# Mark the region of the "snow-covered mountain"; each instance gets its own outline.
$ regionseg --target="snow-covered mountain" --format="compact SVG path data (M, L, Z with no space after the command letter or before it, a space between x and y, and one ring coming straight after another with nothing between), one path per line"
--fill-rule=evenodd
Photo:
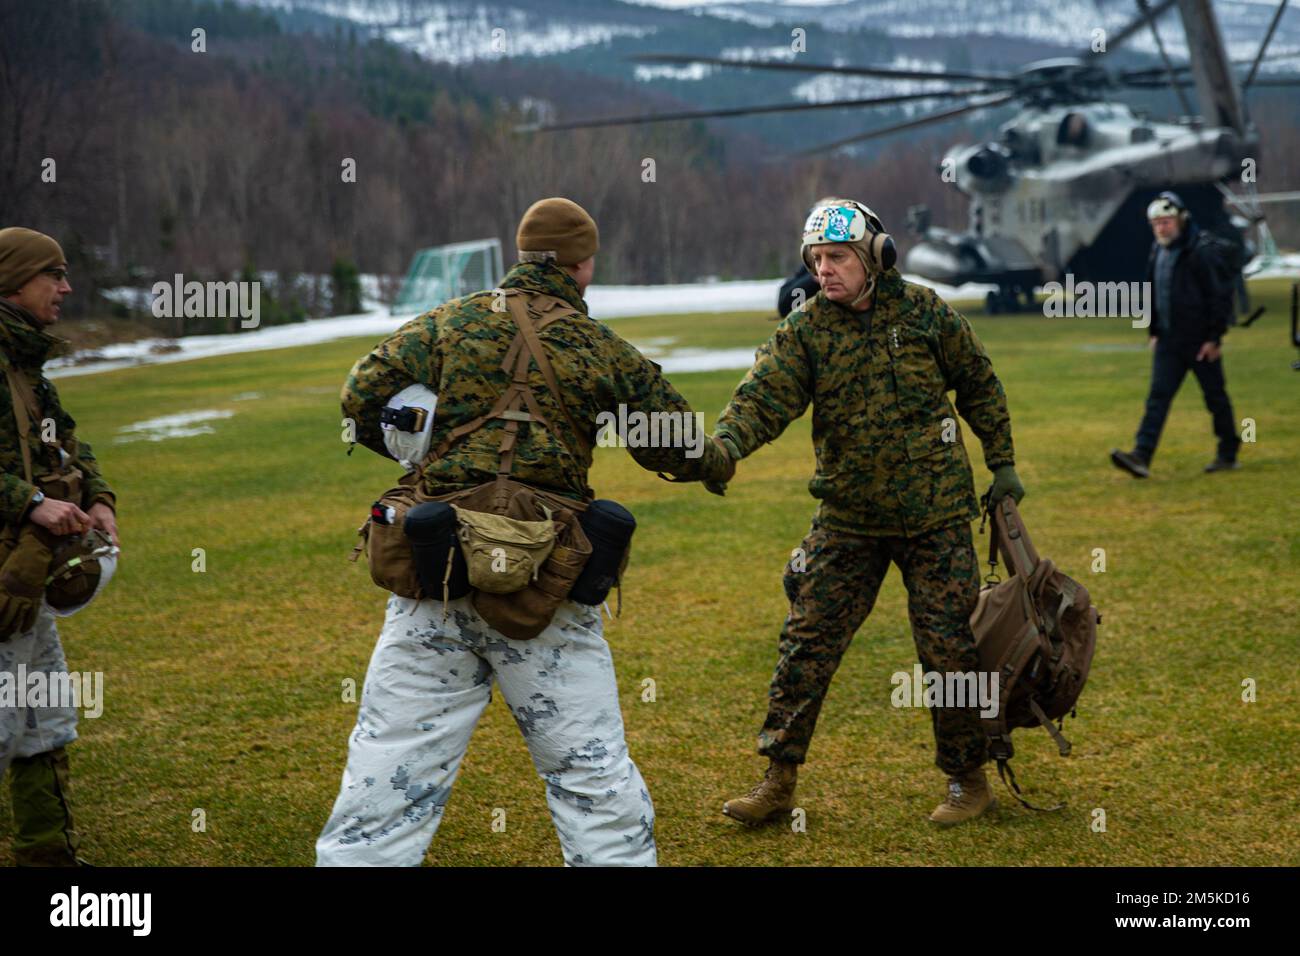
M287 29L328 32L340 26L406 47L433 62L469 67L476 82L494 94L524 105L518 82L494 76L493 62L504 61L589 73L642 90L662 103L674 101L697 108L748 106L762 103L815 102L921 92L944 87L931 81L885 79L818 72L744 71L698 64L645 64L632 59L644 53L720 56L743 60L796 60L837 65L870 64L912 69L1014 71L1035 60L1086 53L1100 29L1113 34L1138 13L1133 0L711 0L261 0L238 0L276 12ZM880 108L809 115L788 113L728 121L729 128L783 144L818 135L834 124L883 124L932 111L940 101L922 100ZM1231 57L1252 59L1276 8L1275 0L1213 0ZM1157 65L1156 40L1142 29L1106 65ZM1186 59L1186 42L1176 7L1158 19L1159 36L1173 59ZM1300 51L1300 12L1289 8L1281 19L1269 53ZM1125 95L1133 105L1159 115L1177 108L1167 89ZM592 112L551 102L527 90L537 116L566 119ZM1300 57L1267 63L1265 69L1300 73Z
M869 32L900 39L1003 36L1076 49L1086 49L1097 28L1114 31L1138 14L1136 4L1119 0L737 0L567 0L562 4L549 0L239 0L243 3L286 12L300 9L355 24L440 62L463 63L509 55L555 56L622 37L646 38L694 23L696 27L728 24L759 29L813 27L830 33ZM1276 7L1276 0L1215 0L1214 7L1231 54L1242 59L1254 54ZM1186 45L1176 11L1168 11L1159 22L1160 35L1172 57L1185 57ZM1289 10L1281 20L1272 49L1300 49L1300 12ZM1132 39L1130 49L1155 55L1157 43L1147 30Z
M476 0L238 0L242 3L289 14L306 11L359 27L367 33L409 48L431 61L459 65L511 56L546 57L563 55L585 47L606 44L617 38L641 38L654 34L656 20L672 19L674 14L624 3L583 0L561 4L527 0L480 2Z

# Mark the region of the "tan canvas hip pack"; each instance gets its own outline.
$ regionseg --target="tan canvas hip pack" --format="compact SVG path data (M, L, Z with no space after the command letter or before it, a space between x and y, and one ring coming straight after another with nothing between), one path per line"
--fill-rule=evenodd
M500 367L511 376L511 383L488 412L452 430L424 462L424 467L445 455L452 445L496 418L506 422L498 454L498 474L494 480L469 489L436 496L426 495L421 468L379 499L377 506L390 510L385 524L372 518L359 530L363 540L352 556L364 547L374 583L400 596L418 599L433 597L420 586L412 547L402 528L407 511L425 501L445 501L455 509L460 550L466 563L475 607L486 622L511 639L530 639L544 630L578 578L592 549L576 517L587 505L511 479L520 421L544 427L573 455L561 435L543 413L528 381L530 362L535 362L557 404L587 453L584 433L570 416L553 369L536 334L555 320L578 313L560 299L506 290L506 303L517 330ZM537 320L529 313L539 307L544 310Z

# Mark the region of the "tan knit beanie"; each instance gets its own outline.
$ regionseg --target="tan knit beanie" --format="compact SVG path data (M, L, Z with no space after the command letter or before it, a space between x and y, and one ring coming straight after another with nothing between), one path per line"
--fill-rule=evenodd
M44 270L62 265L66 260L60 245L48 235L21 227L0 228L0 295L9 295L15 293L32 278Z
M559 265L574 265L594 255L599 250L599 238L596 223L582 207L568 199L555 197L541 200L530 206L520 221L517 233L517 246L520 252L553 252Z

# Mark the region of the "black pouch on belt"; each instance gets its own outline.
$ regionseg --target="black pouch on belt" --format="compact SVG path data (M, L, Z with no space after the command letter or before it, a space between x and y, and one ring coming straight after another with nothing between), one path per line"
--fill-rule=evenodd
M598 499L591 502L587 509L580 513L579 521L592 546L592 554L570 593L570 599L581 604L596 605L604 601L610 590L619 580L625 566L636 521L627 509L612 500Z
M429 501L413 506L407 511L403 524L403 531L411 544L417 576L424 595L430 598L453 600L466 596L471 591L466 564L458 542L456 512L449 503L438 501Z

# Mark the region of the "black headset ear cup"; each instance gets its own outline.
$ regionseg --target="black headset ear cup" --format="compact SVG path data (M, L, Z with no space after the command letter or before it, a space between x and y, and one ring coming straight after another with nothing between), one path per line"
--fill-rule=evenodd
M897 260L897 250L892 237L885 233L881 233L872 238L872 247L873 257L880 272L887 271L893 267Z

